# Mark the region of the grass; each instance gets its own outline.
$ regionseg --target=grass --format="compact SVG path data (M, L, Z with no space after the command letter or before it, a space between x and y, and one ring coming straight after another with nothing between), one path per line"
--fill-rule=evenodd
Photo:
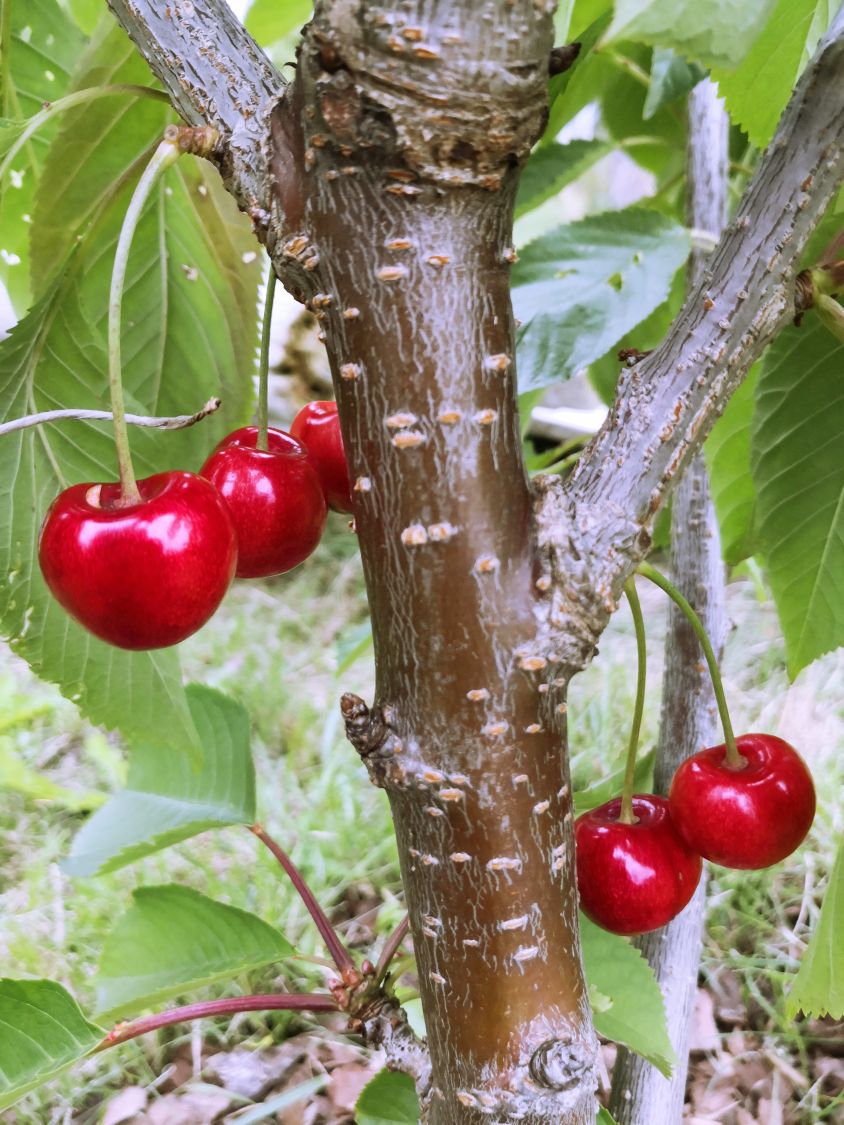
M262 821L291 854L326 907L340 902L349 886L374 887L388 905L379 911L378 927L385 930L401 916L398 868L385 796L373 787L342 733L337 702L343 689L373 696L371 650L359 644L367 614L355 540L339 516L310 563L271 583L238 583L215 620L182 648L186 674L242 699L252 715ZM243 829L208 833L109 876L70 881L58 867L84 814L124 777L124 757L117 742L81 721L74 707L8 655L0 668L0 967L3 975L52 977L64 983L89 1009L100 943L135 886L175 880L259 914L280 927L306 956L322 954L317 934L269 854ZM724 664L736 729L770 729L797 743L823 783L818 817L807 844L791 860L770 872L713 874L704 970L715 986L726 971L736 975L763 1035L797 1066L805 1065L806 1029L783 1018L782 997L817 917L823 884L841 828L844 659L830 655L788 685L783 648L771 607L758 601L751 582L730 587L730 611L735 623ZM573 772L578 788L605 776L621 764L633 702L635 647L628 610L621 608L602 642L600 658L573 685L569 711ZM162 1045L144 1040L75 1068L4 1115L3 1120L21 1125L62 1121L122 1085L155 1083L165 1064ZM665 604L661 593L643 584L641 591L649 634L649 688L642 746L654 744L657 733ZM229 1046L248 1033L256 1043L282 1033L288 1017L274 1015L203 1026L202 1035ZM807 1091L806 1120L822 1120L830 1105ZM260 975L237 986L272 986L273 977ZM189 1029L174 1034L187 1042L199 1032ZM73 1120L94 1120L94 1108Z

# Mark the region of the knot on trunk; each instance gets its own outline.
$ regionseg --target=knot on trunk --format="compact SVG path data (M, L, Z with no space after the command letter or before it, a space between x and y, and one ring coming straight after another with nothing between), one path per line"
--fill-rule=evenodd
M553 3L533 0L512 0L507 17L496 18L492 8L470 24L449 6L412 3L402 8L354 0L343 5L317 0L313 22L306 28L299 73L315 88L321 113L311 126L315 147L330 145L350 163L359 147L378 147L415 177L449 187L468 185L497 190L509 170L525 161L547 118L547 83L553 38Z
M402 753L403 745L388 720L389 709L374 706L370 709L362 698L352 693L346 693L341 698L340 705L347 738L360 755L369 773L371 782L380 787L386 787L388 780L399 784L404 778L404 771L395 760L395 755Z
M578 1085L594 1063L593 1055L584 1043L575 1041L567 1037L548 1039L537 1048L530 1060L529 1067L531 1076L538 1085L557 1091L564 1091Z

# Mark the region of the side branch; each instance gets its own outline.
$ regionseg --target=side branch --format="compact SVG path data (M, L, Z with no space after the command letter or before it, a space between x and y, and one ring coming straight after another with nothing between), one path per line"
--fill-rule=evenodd
M245 212L269 212L270 197L267 146L270 112L285 88L281 77L224 0L168 0L167 5L155 0L108 0L110 8L167 90L177 111L189 124L214 126L223 138L224 152L219 162L224 181Z
M650 548L650 528L672 485L693 459L728 400L766 346L795 316L795 280L803 248L844 178L844 11L842 7L800 81L738 210L661 346L621 374L616 400L607 421L586 450L568 481L538 481L537 532L547 586L547 626L560 639L565 661L573 672L592 659L596 641L617 603L625 580Z

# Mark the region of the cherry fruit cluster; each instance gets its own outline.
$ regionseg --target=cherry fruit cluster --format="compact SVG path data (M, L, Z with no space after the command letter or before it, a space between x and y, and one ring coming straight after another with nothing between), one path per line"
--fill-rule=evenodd
M246 427L229 434L215 448L198 473L169 471L136 482L140 497L128 503L118 484L78 484L60 492L45 516L39 540L39 562L48 588L67 612L94 635L118 647L137 651L175 645L199 629L217 610L234 576L252 578L284 573L304 561L317 546L325 525L328 507L347 512L352 510L350 483L336 407L334 402L314 402L301 409L288 433L270 427L263 442L258 427Z
M581 908L594 922L609 931L625 935L641 934L664 926L689 904L701 877L703 859L728 868L759 869L776 864L792 853L805 838L814 819L816 796L811 774L796 749L775 735L757 733L734 737L715 655L703 626L691 606L664 576L645 563L639 570L672 596L696 632L708 664L725 734L725 743L702 750L687 758L675 772L667 797L651 794L632 794L635 761L644 696L645 647L641 612L633 583L628 583L627 591L636 628L639 656L639 680L622 797L583 813L575 823L576 865Z
M793 747L775 735L755 733L739 737L735 742L746 764L736 769L727 764L725 744L704 749L687 759L676 772L667 798L652 794L633 796L634 823L626 824L620 820L620 797L580 815L575 824L577 876L582 909L595 923L615 933L634 935L664 926L684 908L692 898L702 873L702 858L731 869L759 869L778 863L792 853L807 835L815 814L815 789L807 765Z

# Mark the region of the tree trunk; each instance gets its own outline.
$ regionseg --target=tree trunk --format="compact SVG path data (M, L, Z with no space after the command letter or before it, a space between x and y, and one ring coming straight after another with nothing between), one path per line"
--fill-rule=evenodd
M542 125L551 25L524 2L489 4L477 19L456 21L453 4L425 5L386 25L362 9L363 33L324 5L306 36L290 100L302 108L302 166L287 182L307 181L307 203L298 221L288 192L284 253L303 264L296 282L323 322L354 484L356 521L372 615L378 694L371 713L355 697L344 701L349 732L392 804L433 1065L433 1085L424 1098L424 1119L439 1125L514 1120L578 1125L594 1120L595 1050L580 962L571 842L571 795L561 741L564 735L563 692L547 686L560 672L548 645L537 638L537 568L530 492L522 460L516 398L514 326L509 295L515 169ZM467 68L486 95L465 96Z
M636 942L652 967L663 992L668 1030L677 1061L670 1080L635 1053L621 1047L614 1068L610 1108L619 1125L680 1125L685 1095L690 1028L697 983L705 908L706 888L704 878L686 909L666 927L643 936ZM654 791L667 795L676 768L691 754L718 741L719 722L712 684L700 646L686 617L671 602L665 646L661 726L655 766ZM717 520L711 500L703 456L699 454L679 483L673 499L671 565L674 582L700 615L719 661L725 636L724 571ZM714 84L706 79L692 91L689 100L688 224L718 235L726 221L728 119ZM694 287L705 273L705 256L697 250L689 262L689 286Z

